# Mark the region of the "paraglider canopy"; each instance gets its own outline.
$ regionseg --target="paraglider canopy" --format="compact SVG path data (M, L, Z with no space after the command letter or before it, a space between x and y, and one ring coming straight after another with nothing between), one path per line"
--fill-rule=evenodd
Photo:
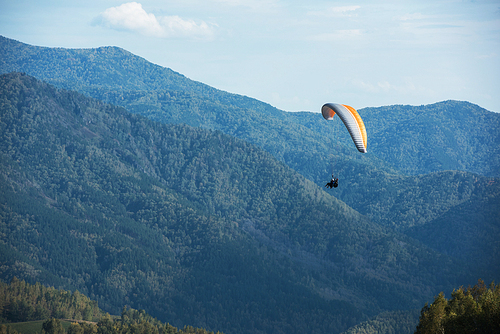
M350 133L351 137L359 152L363 153L367 153L367 138L366 129L364 124L362 120L357 111L353 108L347 105L337 104L332 103L328 103L322 106L322 113L323 117L327 120L333 120L334 116L338 115Z

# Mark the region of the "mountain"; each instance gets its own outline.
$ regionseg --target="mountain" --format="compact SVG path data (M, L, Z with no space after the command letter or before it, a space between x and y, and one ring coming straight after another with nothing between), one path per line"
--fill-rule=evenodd
M0 36L0 53L2 57L0 61L0 73L7 73L15 71L24 72L62 88L84 92L90 95L97 90L103 89L108 93L117 92L134 92L155 91L174 92L203 98L221 104L234 105L248 109L257 110L263 113L272 114L280 111L269 105L254 99L221 91L199 82L193 81L174 71L151 63L146 60L118 47L103 47L95 49L70 49L41 47L33 46Z
M333 156L332 149L333 139L330 122L326 122L316 113L287 113L250 98L227 93L189 79L171 70L151 63L120 48L112 47L93 49L71 49L36 47L0 37L0 50L2 57L0 73L15 71L24 72L60 87L75 90L107 102L123 106L130 111L164 123L184 123L189 125L217 130L248 141L263 148L300 173L320 185L324 184L331 173L333 160L336 170L348 184L362 187L351 187L336 195L354 208L357 202L352 200L350 195L362 192L376 179L377 183L371 198L392 185L383 182L387 173L409 175L450 170L462 170L489 176L500 176L500 135L497 130L500 125L500 115L465 102L449 101L421 107L397 106L363 109L359 111L367 125L369 138L369 154L361 155L354 150L346 131L339 134L337 139L342 143ZM363 212L375 218L370 212Z
M183 124L215 130L243 139L264 149L296 171L321 186L325 184L333 170L340 176L340 187L335 190L335 196L362 214L383 225L412 235L415 227L420 226L421 235L434 235L435 219L444 221L458 209L466 205L470 225L486 224L487 235L498 230L500 212L493 210L487 221L478 221L485 209L492 211L484 202L483 198L491 198L491 203L500 203L498 182L490 177L500 177L500 115L466 102L447 101L425 106L390 106L358 110L368 129L368 154L362 155L354 149L346 130L332 136L332 125L315 112L288 113L251 98L227 93L191 80L171 70L151 63L120 48L106 47L95 49L72 49L37 47L0 37L0 72L21 71L63 88L73 89L98 99L122 106L130 111L164 123ZM465 229L449 228L444 235L455 234L455 248L468 237ZM499 245L478 240L476 249L482 249L476 256L491 248L497 252ZM421 241L434 248L435 241L421 237ZM446 190L445 194L441 191L432 191L435 187ZM500 268L494 267L495 272L500 273Z
M191 333L204 334L214 334L203 329L187 326L180 330L168 324L162 323L143 311L139 311L124 307L119 317L112 317L99 309L96 302L89 299L77 291L71 292L44 286L38 283L33 285L14 278L8 285L0 281L0 332L13 334L22 333L129 333L168 334L187 334ZM67 322L66 331L61 326L62 322Z
M457 101L445 101L425 106L405 106L399 105L376 108L365 108L360 111L363 119L371 125L371 147L381 159L391 162L395 168L406 174L414 175L449 170L467 171L487 176L500 177L500 133L498 129L500 125L500 114L488 111L476 105L467 102Z
M469 279L469 266L432 250L421 243L371 221L256 146L219 132L180 125L161 124L75 92L61 90L23 74L14 73L0 76L1 136L1 277L6 281L14 276L79 291L97 300L103 309L116 314L123 305L146 310L153 316L179 327L187 324L228 333L309 332L340 332L380 311L419 308L433 293Z
M0 73L23 72L60 87L78 91L107 102L126 107L129 111L142 114L150 118L167 123L184 123L194 126L220 130L231 135L242 138L264 148L287 164L300 166L300 154L294 155L297 150L304 154L304 148L315 148L314 155L323 156L331 142L330 136L331 126L316 113L287 113L255 99L225 92L192 80L167 68L156 65L117 47L103 47L95 49L71 49L38 47L25 44L0 36ZM447 101L425 106L390 106L358 110L368 127L370 158L372 164L375 155L403 173L412 175L447 170L462 170L489 176L500 177L500 135L497 130L500 123L500 115L466 102ZM316 168L328 170L323 159L315 158ZM353 159L357 154L342 152L338 159ZM313 172L303 167L297 168L302 174ZM344 145L350 145L346 133L343 134ZM261 132L266 132L273 137L260 137Z
M386 310L393 310L397 299L405 300L403 308L421 307L416 300L453 286L475 282L479 276L490 281L500 274L500 266L496 260L499 251L500 205L498 115L466 102L447 101L425 106L390 106L358 110L368 128L368 154L362 155L355 150L346 132L332 135L332 125L315 112L288 113L251 98L227 93L189 79L169 69L153 64L120 48L70 49L37 47L0 37L0 72L22 71L61 88L78 91L88 96L123 107L132 112L163 123L186 124L243 139L255 150L263 149L271 154L279 171L265 181L279 188L289 180L304 177L322 188L333 170L340 175L340 186L327 197L388 235L374 243L347 246L347 242L358 242L348 238L340 242L315 223L301 221L324 218L303 213L290 223L283 217L280 223L261 223L245 210L234 208L253 200L254 192L248 191L243 199L233 193L240 185L224 188L214 185L211 193L197 184L200 174L208 176L205 164L192 163L189 167L195 181L173 181L167 187L181 198L179 206L188 202L198 210L238 223L238 231L268 249L298 266L292 270L296 275L289 282L299 282L323 298L342 298L360 309L361 318ZM153 178L163 178L148 160L152 153L145 148L138 150L134 148L123 152L116 149L111 152ZM29 257L6 248L5 258L15 260L9 270L47 275L47 281L60 280L59 276L36 268ZM461 264L457 270L443 264L443 281L426 274L434 271L434 261ZM346 273L339 274L337 258L323 252L338 243L338 253L346 252L350 256L340 256ZM362 236L349 224L343 231L350 235ZM456 270L456 285L448 279L452 270ZM289 211L275 209L274 218L280 217ZM388 286L383 283L394 279L404 283ZM214 184L222 183L219 175L212 178ZM97 162L88 169L103 168ZM395 289L399 291L393 297L386 296ZM332 214L322 206L323 216ZM334 267L337 274L324 274ZM409 288L418 298L408 297ZM413 269L405 261L419 264ZM91 193L100 188L84 188ZM364 270L369 274L354 277ZM179 171L170 175L186 176ZM7 159L7 166L17 163ZM245 178L246 172L234 176ZM107 258L112 259L116 254L111 252ZM406 255L392 258L393 253ZM411 250L400 250L410 244ZM72 150L79 153L82 146ZM320 270L312 275L311 269ZM346 210L335 208L334 212Z

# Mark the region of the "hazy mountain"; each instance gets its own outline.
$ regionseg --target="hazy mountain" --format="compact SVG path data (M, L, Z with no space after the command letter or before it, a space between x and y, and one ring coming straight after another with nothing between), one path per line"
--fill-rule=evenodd
M323 158L331 143L331 125L316 113L287 113L255 99L228 93L189 79L169 69L156 65L117 47L104 47L96 49L68 49L31 46L0 36L0 73L23 72L63 88L74 90L125 107L130 111L167 123L184 123L194 126L216 129L247 140L264 148L303 174L316 173L300 163L302 154L313 148L315 168L320 169L322 179L324 170L329 171L328 158ZM379 157L402 172L409 174L419 174L445 170L463 170L490 176L500 176L500 135L497 130L500 124L500 114L493 113L466 102L449 101L426 106L391 106L359 110L368 128L370 157L364 157L373 164L373 156ZM342 150L339 159L358 157L356 151ZM343 145L351 146L344 131ZM262 132L272 136L267 138ZM342 101L322 101L327 102L346 102Z
M420 174L448 170L455 170L468 171L487 176L500 177L500 114L488 111L476 105L467 102L455 101L447 101L424 106L392 106L362 109L361 115L371 125L370 129L372 150L381 158L392 163L397 169L409 174Z
M39 47L26 44L0 36L0 53L2 57L0 61L0 73L8 73L14 71L24 72L60 87L92 94L97 88L112 92L121 91L168 91L182 93L207 99L222 104L234 105L270 114L275 113L281 113L276 108L254 99L218 90L202 83L191 80L182 75L170 69L159 66L118 47L103 47L95 49L74 49Z
M98 300L102 308L117 313L123 304L145 309L154 316L180 327L186 324L228 332L340 332L380 311L419 307L438 290L446 289L470 278L468 266L431 250L420 243L372 222L257 147L222 133L179 125L163 125L73 92L58 90L29 76L14 73L1 76L1 193L2 277L7 280L14 275L30 280L78 290Z

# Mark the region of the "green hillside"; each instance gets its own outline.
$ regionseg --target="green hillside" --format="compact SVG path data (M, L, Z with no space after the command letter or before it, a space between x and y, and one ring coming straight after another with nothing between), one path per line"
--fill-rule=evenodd
M26 76L11 74L2 79L1 200L0 278L9 279L14 275L84 292L112 311L127 303L182 327L185 323L229 332L260 331L290 331L290 327L339 330L384 311L416 308L442 290L476 281L479 276L490 282L500 275L499 254L500 220L499 115L466 102L447 101L425 106L390 106L358 110L368 128L368 154L358 154L345 130L333 137L331 125L315 112L288 113L251 98L223 92L156 65L119 48L75 49L35 47L0 36L0 74L18 70L61 88L78 91L97 100L42 84ZM327 193L321 190L330 176L332 166L340 178L340 187ZM96 100L107 101L160 123L155 123ZM343 309L358 308L355 318L337 308ZM296 304L289 301L290 291L301 296Z
M336 189L335 196L377 222L402 230L413 225L414 212L425 210L416 218L421 225L429 222L440 212L451 209L458 202L439 203L439 208L429 205L422 208L417 201L409 200L395 210L394 205L402 193L408 193L408 185L420 195L425 191L415 176L404 177L400 174L418 174L451 170L463 170L486 176L500 176L500 135L497 130L500 125L500 115L465 102L448 101L427 106L392 106L359 110L368 129L368 154L362 155L355 150L346 130L333 138L331 124L315 113L287 113L250 98L230 94L190 80L179 74L148 62L119 48L77 49L57 49L30 46L2 37L1 50L4 60L0 67L0 72L21 71L62 87L74 89L102 100L126 107L130 111L164 123L185 123L193 126L217 130L245 140L263 148L275 157L318 185L324 185L329 178L333 167L340 176L341 187ZM475 176L459 173L464 178L456 181L465 184ZM451 198L461 197L465 200L473 200L455 192ZM468 194L474 192L476 188L470 187L463 193ZM340 142L333 152L334 139Z
M466 289L462 286L451 293L452 298L448 300L445 296L443 292L436 296L432 304L426 304L422 309L417 328L415 334L440 333L457 333L461 334L478 333L498 333L500 329L500 285L495 285L493 281L489 286L485 285L484 281L478 279L478 283L472 287L470 286Z
M105 316L105 312L98 308L97 302L91 300L77 291L72 292L59 290L52 287L47 287L37 283L32 285L14 277L8 285L0 280L0 323L11 323L24 322L54 318L96 322L101 318Z
M124 307L119 315L111 316L99 309L96 301L92 301L77 291L72 292L44 286L39 283L31 284L13 278L9 285L0 280L0 333L11 334L63 333L74 334L90 334L105 333L109 334L130 333L165 334L214 334L203 329L186 326L179 330L167 323L163 323L152 317L143 310L136 310Z
M360 111L361 116L371 125L371 148L381 158L392 163L394 167L406 174L421 174L446 170L454 170L467 171L487 176L500 177L500 167L500 114L488 111L476 105L467 102L457 101L446 101L424 106L405 106L399 105L376 108L365 108Z
M24 279L78 290L96 300L107 311L116 314L123 305L146 310L152 315L180 327L187 324L228 333L263 332L340 332L379 311L419 307L438 290L468 279L468 267L433 251L414 240L373 223L257 147L221 133L177 125L163 125L73 92L58 90L31 77L15 73L1 76L1 192L2 278L7 280L15 275Z

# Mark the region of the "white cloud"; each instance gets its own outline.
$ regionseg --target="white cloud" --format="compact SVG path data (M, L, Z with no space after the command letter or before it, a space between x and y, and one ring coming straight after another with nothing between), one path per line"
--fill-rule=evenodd
M148 13L144 10L141 4L136 2L129 2L116 7L108 8L95 19L93 23L119 30L127 30L137 32L143 35L152 36L162 38L177 38L182 37L208 39L212 38L214 33L214 25L210 25L202 21L198 23L191 19L186 20L178 16L162 16L157 18L154 14Z

